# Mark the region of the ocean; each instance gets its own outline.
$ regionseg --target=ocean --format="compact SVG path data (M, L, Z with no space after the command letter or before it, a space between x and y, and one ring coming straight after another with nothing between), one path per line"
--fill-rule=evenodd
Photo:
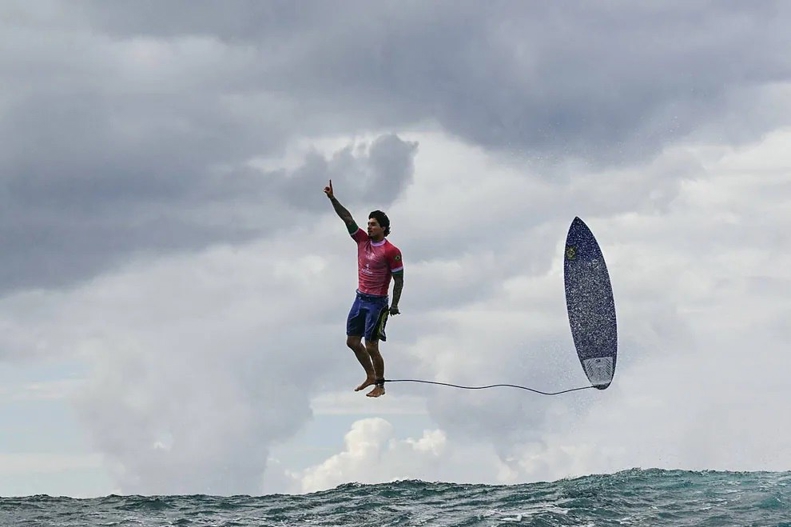
M346 484L330 490L303 495L232 496L224 497L200 495L178 496L111 496L88 499L42 496L0 498L0 526L212 526L216 527L281 526L457 526L462 527L506 525L549 526L754 526L791 527L791 472L697 472L635 469L607 475L596 475L550 482L500 486L402 481L374 485Z

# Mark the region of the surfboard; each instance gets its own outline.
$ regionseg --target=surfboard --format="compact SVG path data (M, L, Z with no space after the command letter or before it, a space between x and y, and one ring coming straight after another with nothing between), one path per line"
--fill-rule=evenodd
M603 390L609 386L614 377L617 355L617 325L614 298L609 275L602 251L591 230L579 217L574 217L566 237L564 264L564 274L565 292L569 322L574 343L580 361L587 378L594 387Z

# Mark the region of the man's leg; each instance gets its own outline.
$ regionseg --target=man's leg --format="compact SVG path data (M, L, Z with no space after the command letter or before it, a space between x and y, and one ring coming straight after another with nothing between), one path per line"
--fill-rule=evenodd
M366 380L354 390L359 391L373 384L375 380L374 370L371 359L364 345L361 340L366 328L367 310L363 308L360 298L356 297L347 318L347 325L346 329L347 339L346 344L353 352L366 373Z
M384 361L379 349L379 339L370 340L366 339L365 346L366 351L370 358L373 366L374 382L379 381L371 391L365 395L369 397L378 397L385 394L384 383Z
M372 359L367 350L366 346L362 343L361 336L347 336L347 346L352 350L365 371L367 376L365 381L354 390L359 391L374 384L376 379L374 365L373 367Z

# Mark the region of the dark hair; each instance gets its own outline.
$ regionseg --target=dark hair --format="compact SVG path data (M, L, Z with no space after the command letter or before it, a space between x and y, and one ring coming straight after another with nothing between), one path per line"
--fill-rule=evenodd
M390 221L386 214L380 210L375 210L370 213L368 217L369 219L373 218L377 220L378 224L384 229L384 236L388 236L390 232Z

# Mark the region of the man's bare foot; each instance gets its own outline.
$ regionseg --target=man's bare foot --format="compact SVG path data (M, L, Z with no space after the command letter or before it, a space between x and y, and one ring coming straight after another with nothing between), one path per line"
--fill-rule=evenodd
M366 388L367 387L375 384L375 377L368 377L363 383L356 388L355 387L355 391L360 391Z
M379 385L375 386L373 390L372 390L365 395L368 397L378 397L385 394L385 390L383 385Z

